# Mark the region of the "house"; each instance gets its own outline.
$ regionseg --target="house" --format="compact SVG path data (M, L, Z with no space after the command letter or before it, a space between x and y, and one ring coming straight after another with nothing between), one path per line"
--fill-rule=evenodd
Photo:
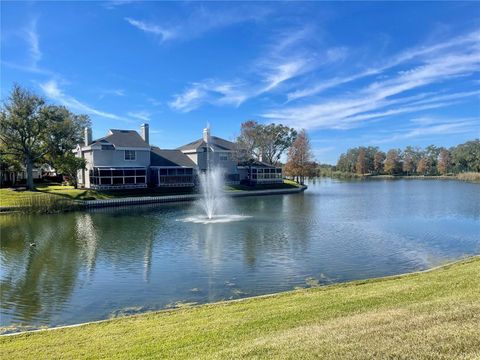
M163 149L149 144L149 124L142 124L140 134L134 130L111 129L107 135L93 141L90 127L85 129L84 138L84 143L78 145L75 151L76 156L86 159L86 168L78 172L78 183L80 187L105 190L114 189L158 187L196 187L198 172L208 171L209 168L220 167L224 169L226 184L233 184L243 183L252 185L261 184L268 184L282 182L282 169L257 161L252 161L239 163L237 159L237 151L236 144L224 139L210 135L210 128L204 129L202 138L175 149Z
M27 173L24 165L18 168L7 164L2 162L0 165L0 186L4 187L5 186L15 186L19 184L26 184ZM38 180L42 179L42 167L34 167L32 170L32 176L34 180Z
M238 162L236 159L236 144L227 140L214 136L210 136L210 128L203 129L203 137L195 141L182 146L177 149L189 157L198 167L199 171L205 171L209 168L216 167L220 167L224 169L225 175L225 180L227 184L240 184L240 179L237 166Z
M150 146L148 142L148 124L143 124L141 130L142 135L140 135L134 130L125 130L111 129L108 135L99 139L92 141L92 133L90 128L85 128L85 141L83 146L78 145L76 151L76 156L84 158L87 164L85 170L79 171L78 178L79 186L96 189L139 188L143 188L147 187L147 171L150 164Z
M179 150L163 150L157 147L152 147L150 154L150 168L149 172L150 176L150 183L155 186L162 187L191 187L195 186L196 180L196 164L186 155Z
M189 157L178 150L164 150L149 144L149 124L142 124L140 134L134 130L111 129L107 135L96 140L92 140L92 133L90 128L85 128L84 139L84 144L79 144L75 151L77 157L83 157L86 161L86 169L79 171L78 176L78 183L80 187L105 190L114 189L145 188L149 186L158 187L193 187L196 183L197 166Z
M283 183L283 178L282 169L266 163L260 161L254 160L239 162L237 167L241 181L241 182L251 186L262 184L270 184Z

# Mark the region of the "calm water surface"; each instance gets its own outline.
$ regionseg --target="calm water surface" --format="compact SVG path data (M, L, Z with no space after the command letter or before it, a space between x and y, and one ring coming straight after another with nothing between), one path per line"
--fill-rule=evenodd
M402 273L423 269L466 256L480 253L480 186L456 181L413 180L346 182L323 180L309 185L309 190L302 194L241 198L231 200L232 214L251 216L243 220L229 223L201 224L178 221L198 214L198 207L191 203L131 207L52 215L17 216L1 215L1 326L21 324L36 326L70 324L174 306L183 303L202 303L277 292L307 286ZM29 246L30 242L38 243L36 247Z

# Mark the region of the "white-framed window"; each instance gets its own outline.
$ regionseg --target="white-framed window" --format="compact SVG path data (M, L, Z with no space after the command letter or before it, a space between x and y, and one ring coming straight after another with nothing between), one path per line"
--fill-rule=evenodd
M127 160L136 160L136 151L134 150L125 150L124 159Z
M225 161L229 160L229 154L224 152L222 153L221 154L220 152L219 157L221 161Z

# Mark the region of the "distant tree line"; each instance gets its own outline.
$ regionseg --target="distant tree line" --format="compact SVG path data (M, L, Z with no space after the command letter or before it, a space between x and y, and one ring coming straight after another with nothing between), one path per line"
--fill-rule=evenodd
M480 172L480 139L476 139L450 148L439 147L431 145L423 149L416 147L408 146L404 149L390 149L386 153L382 151L376 146L350 148L346 153L341 154L336 165L335 170L342 172L363 175L367 174L374 175L388 174L389 175L437 175L456 174L466 172Z

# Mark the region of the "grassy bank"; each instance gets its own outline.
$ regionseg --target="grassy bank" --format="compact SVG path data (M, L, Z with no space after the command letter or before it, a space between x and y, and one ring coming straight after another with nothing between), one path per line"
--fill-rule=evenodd
M146 358L270 358L387 359L472 359L480 357L480 258L476 257L443 267L429 272L301 290L270 296L121 318L77 327L17 335L0 338L0 359L88 358L110 358L123 359Z
M480 183L480 173L474 172L469 172L457 174L447 175L378 175L364 174L364 175L353 173L337 171L325 170L322 169L320 176L323 177L327 177L339 179L350 180L359 179L357 180L372 179L399 179L440 180L458 180L476 183Z
M63 209L67 210L70 208L74 209L82 205L76 200L84 200L107 199L131 197L156 196L188 194L195 193L196 189L188 188L176 188L172 187L166 188L124 189L119 190L103 191L84 189L76 189L71 186L51 185L45 185L36 186L36 191L32 191L8 189L0 189L0 207L12 208L35 212L55 212ZM257 190L294 188L300 186L295 182L286 179L283 184L271 184L252 186L238 185L228 186L224 187L226 191L248 191Z
M288 189L300 187L300 186L301 185L294 181L286 179L284 179L283 183L275 184L261 184L253 186L241 185L234 185L226 186L225 189L227 191L254 191L259 190L282 189Z

